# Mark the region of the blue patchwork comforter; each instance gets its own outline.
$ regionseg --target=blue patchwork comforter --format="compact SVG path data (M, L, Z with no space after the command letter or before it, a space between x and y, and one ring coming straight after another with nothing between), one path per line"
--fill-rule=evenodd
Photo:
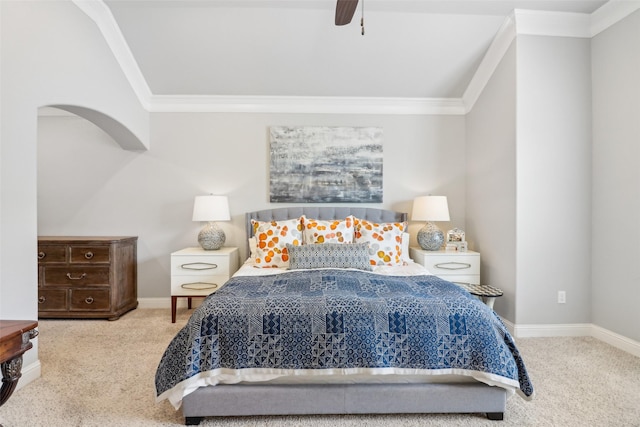
M305 372L322 373L418 373L428 375L453 374L470 376L487 383L517 390L525 399L533 396L533 388L522 359L511 336L497 315L480 301L456 285L434 276L386 276L362 271L334 270L292 271L276 275L234 277L221 289L207 298L169 345L158 366L155 381L158 401L167 398L178 408L183 396L203 385L220 383L219 376L233 379L226 382L235 382L262 374L276 376Z

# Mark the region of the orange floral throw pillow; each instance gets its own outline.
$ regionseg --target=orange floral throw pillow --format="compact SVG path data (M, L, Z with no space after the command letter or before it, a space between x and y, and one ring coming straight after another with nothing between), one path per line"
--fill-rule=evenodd
M372 266L389 265L404 265L402 249L402 237L407 225L406 222L398 223L375 223L360 219L355 219L355 243L369 243L369 248L370 262Z
M303 229L303 244L341 243L354 243L354 223L355 219L353 216L349 216L342 220L324 220L310 219L303 216L301 218Z
M265 268L289 267L289 256L286 244L298 245L302 244L302 231L301 218L296 219L265 222L252 220L252 224L256 241L256 249L255 266Z

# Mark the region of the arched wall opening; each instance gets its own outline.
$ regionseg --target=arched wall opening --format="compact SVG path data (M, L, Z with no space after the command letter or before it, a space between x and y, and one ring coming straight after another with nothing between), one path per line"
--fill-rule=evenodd
M138 151L145 151L149 149L140 138L126 126L117 120L106 114L97 110L80 106L59 104L47 106L68 112L83 118L91 122L108 134L125 150Z

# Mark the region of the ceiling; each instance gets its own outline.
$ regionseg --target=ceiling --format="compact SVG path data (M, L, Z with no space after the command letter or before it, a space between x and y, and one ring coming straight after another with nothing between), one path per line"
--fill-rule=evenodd
M514 9L523 9L585 13L590 14L604 4L603 0L364 0L365 36L360 33L361 0L352 23L341 27L334 26L335 0L174 0L104 0L116 21L153 95L359 97L437 98L461 98L494 36Z

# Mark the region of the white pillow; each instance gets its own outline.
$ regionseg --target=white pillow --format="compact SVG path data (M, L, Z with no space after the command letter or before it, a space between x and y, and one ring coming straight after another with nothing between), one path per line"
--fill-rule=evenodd
M402 233L402 258L403 262L408 263L412 263L413 261L410 256L410 234L406 232Z
M289 257L286 243L297 245L302 244L302 227L300 218L288 220L274 221L261 222L263 221L252 220L252 224L256 241L256 256L254 261L256 266L266 268L288 267L289 261Z
M249 258L253 261L255 262L256 255L257 249L257 242L255 236L248 238L249 250Z
M321 244L328 243L351 244L354 240L354 216L351 215L341 220L321 220L310 218L303 216L301 218L303 230L303 244Z
M355 235L355 243L369 243L370 262L372 266L391 265L404 265L405 263L402 257L403 249L403 241L402 236L406 229L406 222L388 223L375 223L365 220L356 218Z

